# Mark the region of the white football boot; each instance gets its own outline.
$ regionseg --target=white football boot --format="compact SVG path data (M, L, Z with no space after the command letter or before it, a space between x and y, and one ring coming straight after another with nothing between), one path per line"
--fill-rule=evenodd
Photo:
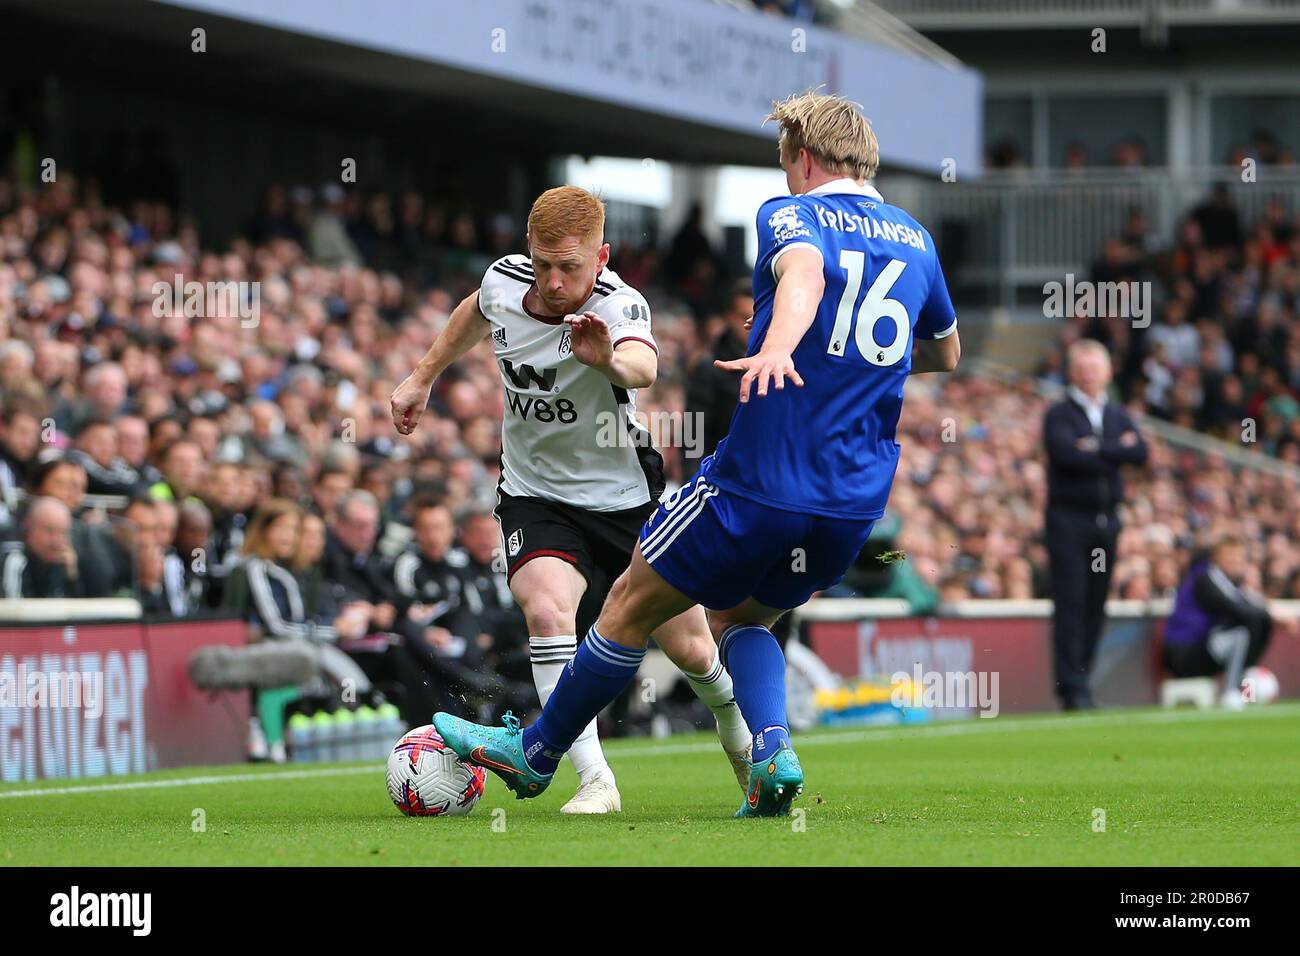
M566 814L601 814L621 812L621 798L613 774L608 768L604 768L579 786L573 798L563 805L560 812Z
M723 748L738 783L743 792L748 793L750 781L752 763L751 759L752 753L752 741L747 743L743 750L733 752L726 749L725 743Z

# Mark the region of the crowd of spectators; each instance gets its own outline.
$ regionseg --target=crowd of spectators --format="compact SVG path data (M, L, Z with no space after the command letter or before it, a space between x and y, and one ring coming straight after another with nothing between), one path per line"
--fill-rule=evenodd
M903 455L888 509L899 523L895 540L912 572L945 602L973 597L1020 599L1048 597L1047 553L1042 531L1047 489L1040 427L1049 401L1029 379L1016 384L961 373L945 381L926 376L910 382L898 433ZM1248 584L1268 597L1300 598L1300 498L1291 479L1257 469L1234 467L1223 455L1178 448L1149 433L1150 458L1146 467L1126 472L1117 563L1113 573L1112 597L1137 600L1171 597L1194 554L1230 532L1248 541Z
M359 196L326 188L318 196L272 186L245 236L221 252L201 249L196 230L159 201L106 205L95 186L61 174L59 182L31 192L0 184L0 597L137 595L149 613L183 616L235 609L261 637L329 642L402 702L410 720L436 709L529 708L526 630L507 588L493 516L504 399L490 340L473 350L440 380L419 431L404 439L392 429L388 400L493 256L522 246L517 223L445 215L418 196ZM913 379L898 435L904 451L887 525L917 587L941 599L1044 596L1046 560L1042 539L1044 469L1037 430L1045 403L1034 387L960 375ZM1129 404L1229 438L1236 405L1184 398L1194 383L1204 395L1229 396L1261 417L1260 441L1286 460L1300 461L1300 430L1284 399L1299 384L1296 265L1300 240L1279 212L1259 224L1235 225L1213 206L1195 211L1167 261L1173 293L1136 362L1125 351L1135 340L1110 328ZM1150 467L1130 478L1115 594L1133 599L1167 595L1175 586L1193 547L1228 524L1252 541L1251 564L1262 592L1300 598L1300 500L1282 480L1154 442ZM711 360L742 349L749 293L700 260L714 255L688 221L663 257L620 249L613 264L651 291L661 376L638 402L663 452L670 486L687 479L726 428L735 384L712 373ZM178 273L188 282L258 282L261 306L255 322L214 309L176 310L171 286ZM1151 357L1172 364L1167 388L1149 371ZM1122 251L1135 256L1142 223L1135 222ZM1231 307L1226 328L1201 309ZM1204 362L1218 362L1212 388Z
M1089 169L1120 171L1152 170L1158 166L1140 135L1127 135L1106 143L1106 133L1087 142L1072 138L1065 142L1058 153L1053 150L1052 169L1068 177ZM1249 142L1232 144L1223 159L1227 166L1239 171L1248 160L1259 166L1271 167L1282 170L1295 170L1296 158L1294 150L1278 141L1270 130L1260 129L1254 132ZM1008 171L1023 171L1029 168L1029 161L1021 142L1015 137L1005 136L992 141L985 152L985 165L989 170Z
M1063 354L1070 341L1084 335L1107 344L1116 369L1116 394L1136 410L1294 464L1300 464L1300 219L1276 196L1270 197L1258 219L1247 220L1237 211L1227 185L1218 185L1205 201L1189 212L1170 245L1151 235L1141 211L1131 211L1124 233L1108 241L1091 274L1095 282L1147 282L1153 302L1148 325L1133 321L1133 316L1077 316L1065 325L1060 344L1045 358L1040 375L1063 382Z

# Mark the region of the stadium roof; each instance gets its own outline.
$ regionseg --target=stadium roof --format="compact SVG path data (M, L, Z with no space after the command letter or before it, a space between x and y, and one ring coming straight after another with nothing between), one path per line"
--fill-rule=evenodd
M977 73L923 48L905 49L890 35L872 43L857 22L854 36L696 0L489 0L455 5L409 0L319 2L312 0L109 0L45 3L34 0L7 0L7 6L112 32L128 29L133 38L189 45L190 30L204 26L214 43L236 48L243 60L405 94L450 99L494 114L516 114L557 133L556 151L619 154L705 162L770 164L773 131L760 125L771 99L814 86L836 91L862 103L880 138L884 165L935 171L946 158L968 172L979 168L981 82ZM588 149L568 140L577 135L593 137Z

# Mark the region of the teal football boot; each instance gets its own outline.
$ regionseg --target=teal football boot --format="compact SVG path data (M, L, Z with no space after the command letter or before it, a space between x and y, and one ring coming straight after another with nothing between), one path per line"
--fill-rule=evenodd
M439 712L433 716L433 725L448 746L467 762L491 770L521 799L535 797L541 794L551 782L554 774L538 774L530 768L524 756L522 730L519 720L507 711L503 718L504 727L489 727L473 723L444 712Z
M744 803L734 815L739 818L789 816L792 801L802 793L804 782L804 775L798 758L788 744L783 744L776 753L763 760L752 764L749 784Z

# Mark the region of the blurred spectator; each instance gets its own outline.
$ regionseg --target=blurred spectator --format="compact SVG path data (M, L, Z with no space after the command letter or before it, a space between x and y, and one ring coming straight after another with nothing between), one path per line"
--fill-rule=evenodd
M1239 246L1241 239L1241 232L1238 214L1231 204L1229 193L1226 184L1218 183L1214 188L1210 199L1192 211L1192 216L1200 227L1205 246L1210 249L1217 249Z
M178 515L174 544L165 555L164 581L170 610L174 616L183 617L214 605L212 594L212 577L209 571L210 549L212 534L212 519L207 507L197 500L188 500L177 509Z
M33 407L14 403L0 411L0 530L11 521L11 512L17 505L18 492L26 485L29 472L40 446L40 423Z
M710 351L703 354L690 372L686 403L687 413L695 417L694 434L703 438L698 457L688 460L687 470L693 474L705 456L712 454L730 427L731 419L739 400L739 391L734 373L724 372L714 367L714 360L728 361L744 356L747 352L749 334L745 324L753 317L754 300L749 280L739 280L733 288L730 303L724 315L721 329L713 340Z
M202 450L198 443L186 438L179 437L164 446L158 456L162 477L149 488L149 494L157 500L179 502L196 495L200 489L205 467Z
M514 601L508 586L503 553L500 546L500 530L493 512L486 510L470 511L462 520L460 530L460 544L465 557L465 580L477 595L477 601L481 608L479 630L492 638L491 651L499 671L525 682L531 679L527 641L527 625L522 611ZM518 665L512 669L511 662Z
M1247 585L1247 551L1244 540L1231 536L1221 539L1208 555L1197 555L1178 589L1173 610L1162 633L1164 664L1174 678L1206 677L1224 673L1223 705L1239 710L1247 701L1243 699L1242 678L1246 669L1255 665L1268 647L1274 622L1266 600ZM1294 619L1287 617L1284 622L1294 631Z
M715 251L703 228L703 207L699 201L692 203L683 222L672 239L668 260L669 279L680 285L691 277L698 262L715 260Z
M463 572L467 562L463 553L451 551L456 529L447 507L428 499L413 502L410 510L414 540L413 546L398 556L391 567L393 589L399 597L401 617L432 645L443 648L456 638L477 637L478 621L483 609L478 593L467 585Z
M398 596L399 629L409 637L408 647L423 656L427 668L441 676L453 698L471 695L494 704L494 710L531 709L535 696L530 670L524 678L511 680L487 665L496 640L487 630L484 602L466 574L468 563L465 553L451 549L456 529L447 507L425 498L412 504L414 545L396 558L391 568L394 589Z
M120 365L111 361L91 366L83 378L84 398L75 404L69 430L78 434L88 421L95 419L111 419L124 410L128 396L126 375Z
M307 243L312 258L326 267L359 266L362 261L361 255L349 235L344 220L345 192L340 185L331 183L321 190L321 204L311 220Z
M56 451L50 450L40 454L30 475L29 492L33 497L52 497L62 502L74 517L71 536L78 563L79 586L84 597L108 596L130 581L121 576L121 559L106 527L107 519L103 512L86 506L84 499L87 487L86 471L80 464Z
M374 497L366 491L349 491L340 498L332 519L326 515L327 533L325 556L325 576L340 603L363 602L371 607L369 625L373 630L391 631L396 620L395 592L386 574L381 557L374 552L379 526L379 509Z
M70 454L70 458L82 466L87 475L87 490L89 494L106 495L132 495L144 489L138 473L127 464L118 453L118 434L113 422L105 418L89 419L82 427L76 438L75 448Z
M49 497L38 497L31 502L23 521L23 549L6 553L0 566L0 583L5 598L75 598L93 596L86 593L71 539L72 513L62 501Z

